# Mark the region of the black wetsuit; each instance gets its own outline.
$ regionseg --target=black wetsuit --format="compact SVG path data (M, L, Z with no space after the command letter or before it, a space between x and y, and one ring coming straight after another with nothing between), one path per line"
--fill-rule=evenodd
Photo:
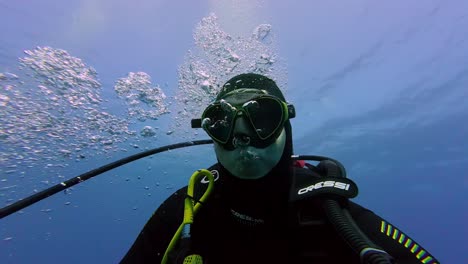
M208 169L215 172L216 181L214 191L195 217L192 232L193 252L202 255L204 264L245 263L360 263L359 255L353 251L334 229L327 219L322 204L322 198L316 197L292 203L288 201L291 179L282 175L270 175L258 180L241 180L232 176L218 163ZM160 263L169 243L182 221L184 200L187 187L177 191L162 204L147 223L131 248L121 263ZM386 221L368 210L350 201L344 200L343 205L350 213L359 227L369 238L392 256L398 264L415 263L437 263L434 259L420 246ZM290 169L297 181L306 181L310 178L320 177L321 171L315 167L311 169L294 167ZM203 191L208 184L202 182L197 184L199 191ZM421 262L426 258L428 262Z

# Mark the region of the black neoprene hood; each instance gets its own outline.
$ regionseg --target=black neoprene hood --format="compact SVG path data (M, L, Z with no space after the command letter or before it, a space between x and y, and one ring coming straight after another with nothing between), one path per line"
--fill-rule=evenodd
M278 98L284 102L287 102L283 94L275 82L271 79L265 76L259 74L251 73L247 73L245 74L241 74L234 77L229 80L225 83L216 97L216 101L223 99L226 94L235 90L245 88L250 88L264 90L269 94Z

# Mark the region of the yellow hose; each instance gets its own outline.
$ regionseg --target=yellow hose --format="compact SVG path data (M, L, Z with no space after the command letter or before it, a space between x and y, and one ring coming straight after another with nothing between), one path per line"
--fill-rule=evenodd
M194 217L199 210L203 202L205 202L211 193L214 187L214 178L213 174L209 171L205 169L200 169L193 173L190 178L187 190L187 196L184 201L184 215L182 224L181 224L170 242L168 247L164 255L161 263L166 264L168 260L168 255L170 251L174 249L176 245L180 238L183 229L186 224L192 224ZM202 176L208 178L209 182L208 187L198 202L193 199L195 184Z

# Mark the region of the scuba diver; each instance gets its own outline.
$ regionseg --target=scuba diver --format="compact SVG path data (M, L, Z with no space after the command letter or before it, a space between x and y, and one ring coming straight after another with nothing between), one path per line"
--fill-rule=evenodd
M214 142L214 149L218 162L206 170L196 172L199 178L191 179L192 184L177 191L161 204L148 221L120 263L334 263L439 263L430 253L403 232L371 211L349 200L357 195L357 185L346 177L346 173L341 163L331 158L316 156L303 156L320 163L313 165L294 155L290 119L295 117L294 106L288 103L276 83L268 77L258 74L248 73L235 76L224 84L214 102L205 109L200 119L192 119L192 127L203 128ZM204 199L208 191L209 197Z

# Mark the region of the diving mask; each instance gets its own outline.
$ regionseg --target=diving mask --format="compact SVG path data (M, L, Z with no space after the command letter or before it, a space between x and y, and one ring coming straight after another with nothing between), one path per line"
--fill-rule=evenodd
M273 143L280 134L286 121L295 117L294 105L287 104L276 97L266 94L265 91L254 89L242 89L242 91L236 90L228 94L222 99L209 105L202 114L202 118L192 120L192 127L202 127L213 140L227 149L233 149L235 139L233 135L234 125L238 117L245 117L255 133L250 139L249 145L259 148L264 148Z

